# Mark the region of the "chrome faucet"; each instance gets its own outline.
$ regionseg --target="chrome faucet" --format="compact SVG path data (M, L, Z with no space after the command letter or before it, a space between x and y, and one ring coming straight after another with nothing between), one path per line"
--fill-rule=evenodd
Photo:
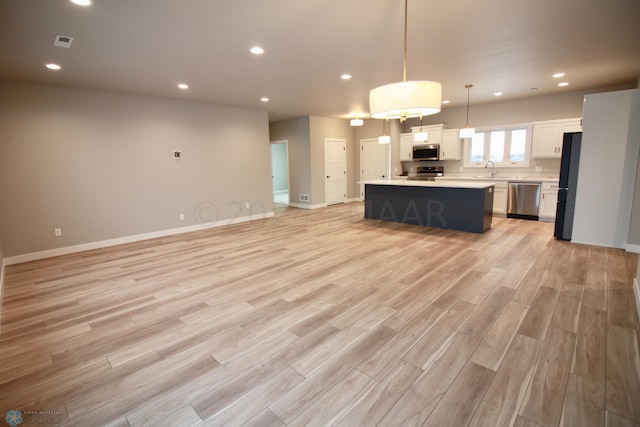
M494 178L496 174L495 165L494 161L489 160L485 165L485 168L488 168L490 162L491 164L491 170L490 174L492 178Z

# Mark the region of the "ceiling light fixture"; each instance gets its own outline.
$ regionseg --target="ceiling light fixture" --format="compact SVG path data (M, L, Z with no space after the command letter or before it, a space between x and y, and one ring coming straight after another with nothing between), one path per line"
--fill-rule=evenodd
M350 80L352 77L352 75L348 74L343 74L342 76L341 74L341 79L346 80Z
M250 48L250 52L255 55L260 55L264 53L264 49L258 46L257 46Z
M263 102L268 102L269 100L269 98L267 97L262 97L260 100Z
M450 102L450 100L444 100L443 99L442 104L449 104Z
M184 83L181 83L177 85L178 88L184 90L188 89L189 87L188 85Z
M495 91L494 96L502 96L503 94L503 92L496 92Z
M475 133L475 129L469 127L469 117L470 95L470 90L473 86L472 84L468 84L464 86L467 90L467 99L466 120L466 124L465 128L459 130L459 138L472 138Z
M73 3L77 5L84 6L89 6L92 4L92 0L69 0Z
M557 73L556 73L551 76L554 78L560 78L565 76L565 73L561 72Z
M350 126L357 127L363 126L363 120L358 118L358 116L356 116L355 119L351 119L350 122Z
M557 84L559 85L557 86L564 87L565 87L569 85L569 83L567 82L562 82Z
M403 81L380 86L370 90L369 101L371 116L377 119L398 119L402 122L409 118L435 114L441 111L442 88L440 83L432 81L406 81L407 33L408 0L405 0L404 29Z
M51 70L60 70L61 68L61 66L57 64L53 63L48 63L47 65L46 63L46 68L50 69Z

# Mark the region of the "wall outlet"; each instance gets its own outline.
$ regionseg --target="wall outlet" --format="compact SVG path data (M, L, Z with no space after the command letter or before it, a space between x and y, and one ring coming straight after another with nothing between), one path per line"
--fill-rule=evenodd
M300 201L309 201L309 195L307 194L300 194Z
M58 237L62 236L62 229L60 228L55 228L54 230L54 234L57 238Z
M185 217L183 213L182 213L180 214L179 215L179 219L180 221L184 221Z
M182 159L182 155L181 150L173 150L173 157L175 160L179 160Z
M542 166L536 166L535 169L535 171L539 173L540 172L542 172Z
M245 203L245 208L249 209L250 207L250 203L248 202Z

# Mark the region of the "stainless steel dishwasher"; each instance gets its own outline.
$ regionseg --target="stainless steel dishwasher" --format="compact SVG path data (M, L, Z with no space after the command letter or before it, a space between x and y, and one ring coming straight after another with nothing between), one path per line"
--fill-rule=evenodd
M511 218L515 218L535 220L539 219L540 182L508 182L508 196L507 217Z

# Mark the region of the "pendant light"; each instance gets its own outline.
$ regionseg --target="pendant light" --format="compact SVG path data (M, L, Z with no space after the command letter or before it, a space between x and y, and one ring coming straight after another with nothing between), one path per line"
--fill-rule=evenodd
M459 138L472 138L475 133L475 129L469 127L469 104L470 90L473 86L472 84L468 84L464 86L467 88L468 95L467 104L467 117L466 124L465 128L459 130Z
M428 133L423 130L422 123L422 115L420 118L420 127L419 131L414 133L414 141L417 142L424 142L428 141Z
M386 120L382 122L383 126L383 131L382 135L378 137L378 143L381 144L389 144L391 143L390 136L386 134L385 124Z
M432 81L406 81L407 33L408 0L405 0L404 27L404 48L403 71L403 81L380 86L371 90L369 96L370 113L373 118L380 119L399 119L402 123L408 118L430 115L441 112L442 88L440 83Z

